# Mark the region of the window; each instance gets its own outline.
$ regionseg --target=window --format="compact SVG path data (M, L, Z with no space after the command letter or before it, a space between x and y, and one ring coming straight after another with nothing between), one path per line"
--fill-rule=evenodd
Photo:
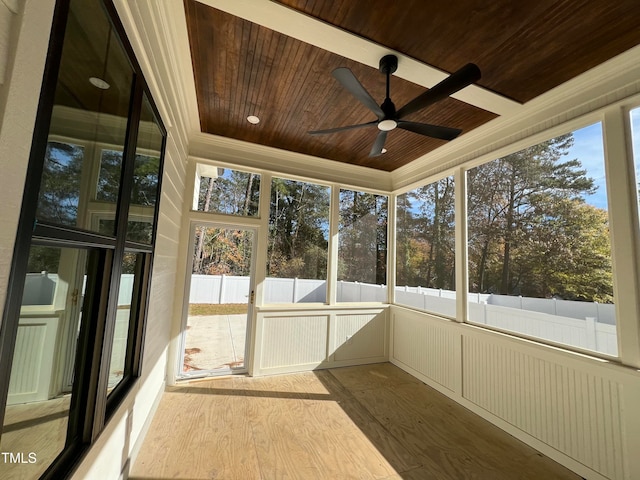
M452 176L397 196L396 237L396 303L417 308L444 315L455 317L455 265L454 180Z
M386 276L388 197L374 194L350 190L341 190L339 198L339 233L337 302L357 302L368 301L387 302Z
M52 39L64 37L62 44L52 41L35 131L13 261L10 284L21 287L10 289L0 332L2 345L0 363L0 411L3 428L0 440L2 451L33 453L34 463L0 464L0 476L8 478L15 475L58 479L97 436L140 372L147 295L153 254L165 132L144 85L144 80L121 37L122 27L112 22L114 7L99 0L73 0L58 3Z
M614 307L611 256L601 123L598 123L498 159L468 171L468 225L469 317L470 321L611 355L617 355L616 321Z
M329 221L330 187L298 181L277 178L273 178L272 183L269 222L269 233L265 303L297 303L326 302L326 291Z
M259 209L260 175L255 173L233 170L212 165L198 164L196 170L196 177L193 206L193 210L215 213L244 216L257 216Z
M64 449L71 419L74 414L70 409L79 394L79 388L74 388L74 365L78 342L78 332L87 330L91 307L85 294L98 280L98 260L96 251L68 248L34 246L29 255L19 319L1 441L2 452L34 452L37 462L21 464L2 463L1 470L4 478L38 478Z

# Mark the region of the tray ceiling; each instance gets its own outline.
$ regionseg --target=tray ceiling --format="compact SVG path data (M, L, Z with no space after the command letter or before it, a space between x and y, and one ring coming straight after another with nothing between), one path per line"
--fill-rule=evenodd
M409 58L449 73L470 62L476 63L483 73L478 85L491 92L519 103L525 103L640 43L640 4L635 0L612 2L605 0L541 0L537 2L518 2L499 0L490 3L467 0L453 2L442 8L442 2L419 0L392 2L385 0L283 0L272 4L288 7L306 26L312 16L322 28L334 25L336 33L350 32L354 41L362 39L401 55L398 70L391 80L391 97L398 109L435 82L421 82L424 86L400 78L403 67L408 68ZM224 11L224 2L185 0L186 17L193 64L201 131L208 133L352 164L392 171L448 143L397 129L389 133L386 145L387 154L371 158L368 154L378 132L376 128L361 129L320 136L308 135L308 131L373 121L375 116L346 91L330 74L336 67L348 67L377 101L382 102L385 95L385 77L377 69ZM409 120L463 129L462 135L495 118L498 114L450 97L412 115ZM256 115L262 120L257 126L247 123L247 115Z

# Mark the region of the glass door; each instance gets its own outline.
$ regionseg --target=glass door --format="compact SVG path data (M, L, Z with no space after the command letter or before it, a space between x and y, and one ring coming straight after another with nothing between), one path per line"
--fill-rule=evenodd
M192 242L191 273L189 281L185 326L182 339L183 351L180 377L187 377L247 372L245 363L249 334L249 328L254 294L253 271L252 263L255 235L255 230L235 227L224 227L208 224L197 224L192 231Z

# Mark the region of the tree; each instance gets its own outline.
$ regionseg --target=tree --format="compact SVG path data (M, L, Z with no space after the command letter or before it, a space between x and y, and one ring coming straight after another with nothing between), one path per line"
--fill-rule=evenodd
M563 160L573 142L573 134L566 134L468 171L469 261L471 291L538 296L560 295L588 300L611 300L610 258L606 212L586 204L583 197L595 191L593 179L587 177L579 159ZM595 249L592 257L589 253L589 249ZM595 284L587 285L586 278Z
M267 268L268 275L272 277L287 278L326 279L329 219L329 205L330 189L324 186L303 182L274 178L272 182L271 201L269 221L268 263Z
M613 299L612 269L608 219L607 212L603 210L575 199L567 199L559 202L556 206L556 213L554 217L547 217L540 222L534 235L521 245L516 269L521 280L523 295L544 298L555 296L571 300L596 301L602 303L611 303Z
M409 192L397 198L397 270L396 281L400 285L422 286L432 288L455 289L455 263L454 182L452 177L448 177Z
M260 184L259 175L232 170L219 169L217 178L201 177L198 201L198 209L207 212L211 211L221 213L247 216L256 214L258 209L259 188ZM250 232L240 231L232 235L227 230L196 228L193 264L193 273L224 274L239 274L231 272L244 271L250 264L245 257L250 253ZM212 264L213 258L222 263L218 267ZM225 245L226 249L219 250ZM225 267L224 262L230 264ZM220 245L215 244L219 241Z
M249 216L257 214L259 201L260 176L256 174L219 168L217 178L201 176L198 204L198 210L236 215Z
M388 219L388 198L384 196L348 190L342 190L340 194L339 256L338 261L338 280L356 281L380 284L386 284L387 227Z
M80 181L83 163L84 152L82 148L76 145L57 142L48 142L47 147L38 202L37 218L65 225L75 226L78 220L80 196Z
M198 256L194 256L193 268L192 272L196 274L250 276L252 240L251 232L242 230L222 229L199 226L196 229L195 241L203 245Z

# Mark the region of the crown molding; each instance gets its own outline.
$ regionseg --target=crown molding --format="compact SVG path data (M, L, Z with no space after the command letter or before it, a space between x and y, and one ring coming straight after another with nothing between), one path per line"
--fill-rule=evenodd
M526 103L520 111L499 117L445 145L391 172L393 190L399 189L440 172L449 170L477 158L512 145L515 151L519 141L558 126L634 95L640 92L640 46L636 46L575 78Z
M380 58L390 53L398 56L398 69L393 75L429 89L449 76L449 74L389 48L358 36L310 16L269 0L197 0L201 3L244 19L312 45L369 66L378 70ZM499 115L503 115L519 111L523 106L519 103L476 85L471 85L450 96L459 100Z
M195 132L190 138L189 156L214 161L220 161L248 168L262 170L284 175L292 175L325 182L347 184L351 186L386 192L391 191L391 173L374 169L335 161L229 138L225 137Z
M133 2L125 0L113 0L130 42L135 52L166 128L169 133L173 130L177 135L177 141L183 151L188 151L188 139L191 131L200 131L197 104L183 2L179 0L166 0L159 2L152 0L137 0Z

